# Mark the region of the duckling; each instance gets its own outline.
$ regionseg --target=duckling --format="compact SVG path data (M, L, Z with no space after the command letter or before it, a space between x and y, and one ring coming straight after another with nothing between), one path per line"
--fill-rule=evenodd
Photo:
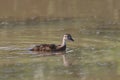
M67 40L71 41L75 41L74 40L70 34L65 34L63 37L63 39L61 45L49 44L42 44L34 46L31 50L30 48L30 51L36 51L45 52L49 52L54 51L52 52L57 51L65 51L66 49L66 42Z

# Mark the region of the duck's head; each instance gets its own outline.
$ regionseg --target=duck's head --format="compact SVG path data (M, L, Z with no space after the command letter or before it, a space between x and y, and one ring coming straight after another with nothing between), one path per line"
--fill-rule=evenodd
M74 41L74 40L70 34L65 34L63 38L65 40L67 40Z

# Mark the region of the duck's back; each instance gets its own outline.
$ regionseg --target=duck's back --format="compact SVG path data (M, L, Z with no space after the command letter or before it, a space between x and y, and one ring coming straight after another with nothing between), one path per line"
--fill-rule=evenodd
M30 51L47 51L45 52L54 51L64 51L66 49L66 45L64 46L52 44L42 44L34 46L31 50L30 48Z
M34 46L31 50L30 48L30 51L52 51L56 49L56 45L54 44L42 44Z

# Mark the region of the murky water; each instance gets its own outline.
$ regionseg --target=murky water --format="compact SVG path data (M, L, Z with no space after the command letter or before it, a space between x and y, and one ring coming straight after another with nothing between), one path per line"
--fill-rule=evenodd
M112 30L112 29L93 28L85 29L85 26L96 26L95 24L86 22L82 23L78 21L79 22L60 22L41 23L40 25L32 26L5 26L0 28L0 80L120 80L120 31L117 29ZM45 43L51 43L60 44L63 36L66 33L70 33L73 37L75 40L75 42L67 42L67 50L66 54L53 56L46 56L38 54L28 51L28 50L36 44Z

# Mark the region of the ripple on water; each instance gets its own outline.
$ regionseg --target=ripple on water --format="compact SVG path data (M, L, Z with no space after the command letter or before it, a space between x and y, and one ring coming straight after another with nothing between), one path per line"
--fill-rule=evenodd
M6 47L0 47L0 50L29 50L26 48L20 48L13 46L8 46Z

